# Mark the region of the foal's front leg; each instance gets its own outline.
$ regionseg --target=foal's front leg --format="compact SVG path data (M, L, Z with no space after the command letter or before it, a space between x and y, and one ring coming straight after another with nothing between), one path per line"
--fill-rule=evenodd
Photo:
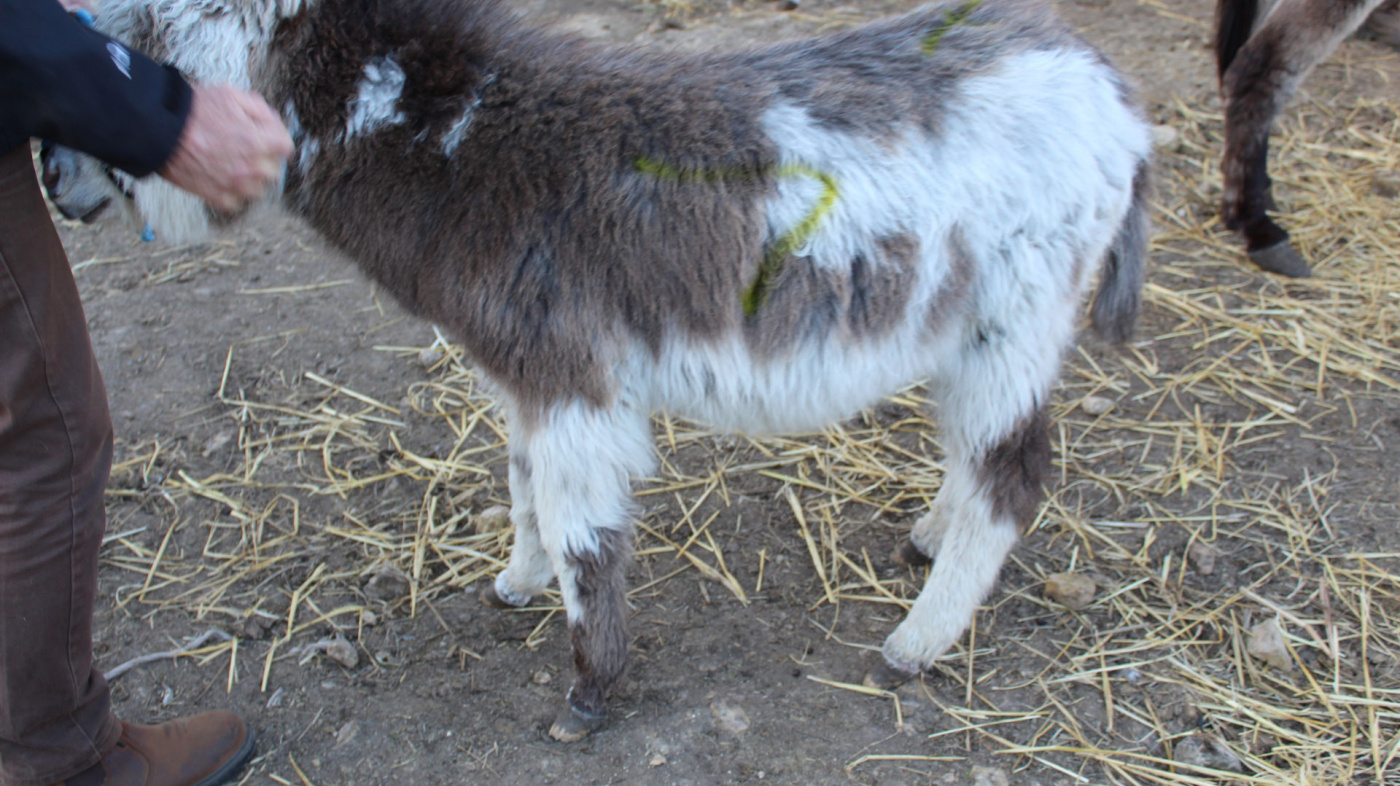
M512 446L529 470L529 483L539 541L557 577L566 610L577 676L549 732L554 739L566 742L576 741L600 726L606 718L608 693L626 668L629 644L627 621L625 575L631 557L632 531L631 478L649 472L655 459L647 412L617 403L605 408L579 401L549 406L511 435ZM517 556L513 553L510 567L503 576L516 569ZM516 550L523 545L518 536Z

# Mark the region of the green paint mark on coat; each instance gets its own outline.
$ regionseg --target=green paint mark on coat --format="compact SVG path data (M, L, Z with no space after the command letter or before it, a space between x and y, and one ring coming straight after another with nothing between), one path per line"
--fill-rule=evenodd
M782 178L811 177L822 183L822 192L813 208L793 228L777 239L761 261L753 282L743 293L742 304L745 315L751 317L755 315L765 299L768 289L781 270L785 259L806 243L816 232L821 222L834 206L839 196L839 189L833 176L803 164L787 164L777 167L764 167L757 170L724 169L710 170L677 168L657 159L638 157L633 164L637 171L664 179L685 182L716 183L749 180L768 177Z
M808 241L816 232L821 222L831 210L840 196L835 178L828 174L801 164L788 164L779 168L775 174L779 177L812 177L821 182L823 189L816 203L806 216L773 244L761 264L753 282L743 295L744 313L751 318L756 314L763 301L772 282L780 272L785 259Z
M942 38L955 26L964 22L969 15L981 4L982 0L969 0L962 5L945 12L943 19L935 29L922 40L921 50L924 56L931 56L935 52Z

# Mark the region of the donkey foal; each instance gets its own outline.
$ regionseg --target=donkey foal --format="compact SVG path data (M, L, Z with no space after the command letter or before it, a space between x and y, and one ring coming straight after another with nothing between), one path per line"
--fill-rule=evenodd
M850 414L909 383L925 379L942 401L948 469L941 493L897 553L906 561L936 561L910 615L888 638L870 681L888 686L918 673L958 640L1021 531L1036 516L1050 457L1046 405L1090 279L1102 273L1092 323L1110 339L1127 339L1136 316L1145 242L1145 188L1149 135L1117 71L1034 0L968 0L817 38L737 51L682 55L632 48L612 49L526 26L490 0L106 0L100 22L109 31L199 77L252 85L282 110L298 146L286 171L283 201L413 312L452 331L502 394L510 428L509 480L515 541L508 566L481 595L494 605L522 607L557 579L567 612L578 676L550 733L559 740L576 740L603 722L608 694L628 661L625 573L633 537L630 482L655 464L649 414L660 408L719 428L755 432L809 430ZM153 180L131 184L135 204L166 238L207 221L202 207ZM52 194L78 193L76 167L68 166Z

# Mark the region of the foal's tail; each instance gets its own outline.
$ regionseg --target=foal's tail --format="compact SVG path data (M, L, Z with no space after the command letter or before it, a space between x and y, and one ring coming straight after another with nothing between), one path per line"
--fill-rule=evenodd
M1237 53L1249 38L1253 30L1259 9L1259 0L1218 0L1216 19L1216 37L1214 45L1218 77L1222 77L1233 61Z
M1090 315L1093 328L1104 339L1117 343L1124 343L1131 338L1139 313L1149 231L1147 201L1150 189L1147 161L1142 161L1139 165L1134 179L1132 201L1117 234L1103 261L1099 286L1091 307Z

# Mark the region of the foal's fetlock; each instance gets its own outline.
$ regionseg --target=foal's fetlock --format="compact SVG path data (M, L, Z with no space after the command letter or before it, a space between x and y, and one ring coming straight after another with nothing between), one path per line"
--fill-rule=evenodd
M479 597L482 603L491 607L504 610L517 609L529 605L533 597L528 595L521 596L499 588L497 582L493 581L488 583L479 590Z
M557 715L549 730L550 737L559 742L570 743L578 741L599 728L605 723L607 716L605 708L601 711L593 711L575 703L571 691L565 702L565 706Z
M922 567L931 564L933 559L915 544L911 538L904 538L897 546L891 556L892 561L899 566L908 567Z
M876 654L874 663L867 672L862 681L866 687L875 688L883 690L893 690L918 676L919 672L917 668L910 670L906 667L893 665L887 660L883 654Z

